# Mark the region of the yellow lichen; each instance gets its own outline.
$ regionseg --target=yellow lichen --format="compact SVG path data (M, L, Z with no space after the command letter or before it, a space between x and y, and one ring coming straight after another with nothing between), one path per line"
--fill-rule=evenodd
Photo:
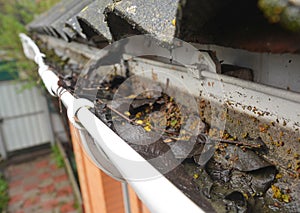
M139 111L135 116L136 118L140 118L142 115L141 111L140 113Z
M144 129L148 132L152 131L151 130L151 127L149 126L145 126Z
M248 137L248 133L246 131L244 134L243 132L242 138L247 138Z
M263 133L266 133L268 131L269 127L269 125L265 124L261 125L259 125L259 131Z
M291 200L291 199L290 195L286 194L284 194L282 195L282 199L285 203L289 203Z
M172 21L172 25L175 26L176 26L176 19L173 19Z
M277 199L277 200L288 203L291 201L291 196L288 194L284 194L280 189L280 188L274 185L272 185L271 188L273 192L273 198Z
M282 194L281 193L280 189L278 189L280 188L274 185L272 185L271 188L273 192L273 198L280 199Z
M142 125L144 122L141 120L137 120L134 122L140 125Z

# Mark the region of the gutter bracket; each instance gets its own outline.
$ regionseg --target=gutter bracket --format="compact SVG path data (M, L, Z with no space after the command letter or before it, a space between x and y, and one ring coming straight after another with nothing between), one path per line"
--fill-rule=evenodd
M51 96L56 97L57 97L57 95L54 90L53 92L52 85L46 81L45 80L45 79L50 78L54 75L53 74L52 71L50 71L48 66L44 65L45 66L40 67L38 71L46 87L46 88L50 94Z
M67 111L67 115L69 119L69 120L76 128L80 130L84 129L84 128L77 118L77 114L80 109L84 107L88 109L93 108L94 108L94 106L93 102L89 101L88 99L80 98L78 99L74 99L74 102L68 107Z

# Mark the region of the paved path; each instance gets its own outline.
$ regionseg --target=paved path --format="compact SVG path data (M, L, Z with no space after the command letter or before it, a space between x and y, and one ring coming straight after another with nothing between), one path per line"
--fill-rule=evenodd
M54 213L80 212L75 207L75 197L69 180L66 172L64 168L58 168L50 153L45 155L34 159L30 161L25 162L8 166L5 171L9 185L9 193L10 199L8 208L8 212L15 213Z

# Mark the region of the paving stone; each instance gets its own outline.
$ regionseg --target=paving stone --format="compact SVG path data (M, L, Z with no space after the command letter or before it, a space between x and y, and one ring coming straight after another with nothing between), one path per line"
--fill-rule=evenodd
M26 211L22 210L19 209L19 210L13 212L18 213L26 213Z
M37 188L37 184L35 183L32 183L24 185L23 190L24 188L25 193L26 192L33 190Z
M24 213L30 213L39 212L40 207L41 209L40 205L33 205L35 206L30 206L30 207L25 209Z
M47 159L40 161L36 163L35 162L35 167L38 168L44 168L48 166L49 164L49 160Z
M10 181L9 183L9 187L12 188L21 186L23 184L23 180L13 180L15 181Z
M66 196L68 196L70 193L71 195L73 190L71 186L67 186L63 188L62 188L57 191L57 196L61 197Z
M71 203L67 203L61 206L61 209L60 207L61 212L67 212L74 211L75 210L74 205L74 204L72 201Z
M54 182L61 182L67 180L68 180L68 176L65 174L62 175L54 177Z
M41 189L48 186L53 185L53 181L54 180L49 179L45 180L40 184L38 186L39 189Z
M6 175L8 178L7 178L10 182L22 180L25 179L23 177L18 175L14 175L14 176L10 174Z
M24 202L25 201L21 200L17 202L12 203L14 204L10 203L9 202L8 211L9 212L16 212L21 209L22 209L22 207Z
M41 180L41 181L52 177L52 174L48 172L47 172L40 174L38 178Z
M22 184L27 185L36 184L40 182L39 178L37 177L39 176L32 175L32 177L31 178L27 178L22 180Z
M72 196L62 196L60 197L59 198L59 203L61 204L70 203L68 202L73 202L74 200Z
M53 173L53 177L62 176L60 175L66 174L66 172L64 168L60 168L56 169L55 173Z
M49 185L40 189L41 193L45 194L48 193L46 194L53 193L55 190L55 186L53 185Z
M33 188L35 189L32 189L28 191L24 191L22 196L24 197L22 198L31 198L37 196L41 195L40 194L40 190L37 188Z
M68 186L71 184L67 181L62 181L64 182L57 182L54 184L57 190L60 190L58 189L62 188L66 186Z
M57 198L56 193L50 193L48 194L46 195L48 196L41 196L41 204L44 203L45 203ZM58 201L61 202L61 200Z
M54 199L50 200L42 204L42 209L45 210L50 210L56 207L58 203L58 201Z
M50 154L25 163L9 166L5 172L9 185L9 191L10 199L8 208L8 212L16 213L17 212L29 213L36 212L58 212L56 213L64 212L78 212L73 205L76 202L70 182L64 168L57 168Z
M28 209L26 208L30 208L34 206L40 202L40 198L39 196L35 196L30 198L29 198L26 200L25 201L23 204L23 208Z
M15 205L13 204L17 203L22 200L23 196L22 198L22 194L17 194L17 195L10 197L9 204L11 205Z
M16 187L12 188L9 189L8 194L10 197L14 197L15 196L23 193L23 188L21 185L20 187Z

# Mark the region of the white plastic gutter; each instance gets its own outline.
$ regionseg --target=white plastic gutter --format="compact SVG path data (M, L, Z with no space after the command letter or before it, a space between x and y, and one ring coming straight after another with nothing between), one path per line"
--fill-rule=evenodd
M30 59L35 61L39 67L39 74L50 94L55 96L59 96L67 110L70 121L78 127L81 125L95 138L98 144L103 150L107 156L135 191L151 212L158 213L167 213L165 212L180 213L184 212L193 213L199 213L204 212L193 202L188 198L158 171L134 150L123 140L93 114L89 109L91 106L89 101L85 99L77 99L70 93L66 90L58 86L58 82L59 78L49 68L43 61L44 54L42 54L37 46L29 37L24 34L19 34L22 42L25 55ZM154 178L143 180L136 180L131 177L136 177L138 172L146 172ZM75 121L75 116L79 120L80 124Z
M187 83L188 81L186 92L198 98L200 94L212 103L222 103L235 110L256 117L263 117L254 110L249 110L248 107L254 108L261 113L265 113L263 118L274 122L278 120L281 124L285 123L286 127L297 130L300 126L300 113L299 109L300 103L300 94L298 93L244 80L237 78L207 71L202 71L197 75L193 75L188 68L181 67L177 67L161 62L154 62L148 59L136 57L128 61L129 71L135 75L150 79L152 78L153 72L157 78L156 82L163 84L167 81L168 76L164 74L173 71L172 75L174 79L178 79L183 78ZM169 82L169 86L175 88L177 87L177 83L171 79Z

